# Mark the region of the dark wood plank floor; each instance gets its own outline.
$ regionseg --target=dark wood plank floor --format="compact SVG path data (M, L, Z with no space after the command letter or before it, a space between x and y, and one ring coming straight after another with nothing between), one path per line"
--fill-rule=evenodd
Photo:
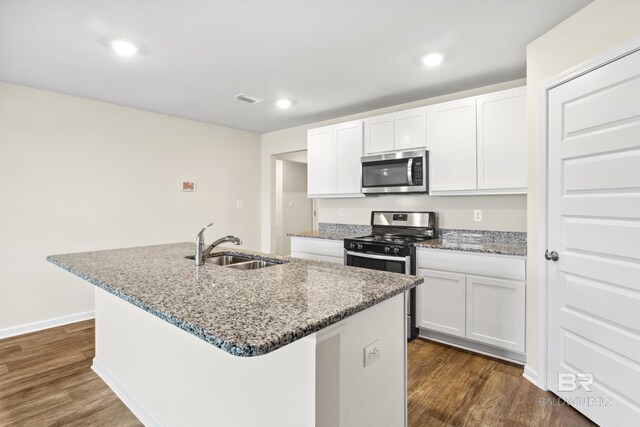
M140 426L139 422L90 368L94 352L94 321L86 321L0 341L0 426L115 426L119 427ZM589 426L594 425L573 409L565 406L540 406L539 399L554 396L536 388L523 378L521 367L423 340L416 340L409 344L409 426Z
M559 405L543 405L539 402L560 402L553 393L541 391L522 376L523 368L517 365L421 339L417 339L408 344L408 375L409 427L485 426L490 427L543 426L578 427L595 425L571 407Z

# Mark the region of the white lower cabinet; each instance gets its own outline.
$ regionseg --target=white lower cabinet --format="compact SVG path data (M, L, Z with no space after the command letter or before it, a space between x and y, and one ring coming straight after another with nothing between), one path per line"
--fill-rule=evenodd
M424 269L419 269L418 274L424 277L425 283L417 288L417 307L418 327L425 328L465 338L465 304L466 294L465 275Z
M516 353L525 353L525 258L500 255L462 253L433 249L419 249L418 254L418 274L424 277L425 281L417 289L417 326L426 331L434 331L438 333L438 338L451 336L452 344L487 353L492 353L491 348L498 348L497 355L506 356L499 352L505 350Z
M525 352L525 302L524 283L498 279L475 276L466 276L466 337L473 340L519 352Z
M336 240L312 238L298 237L293 236L291 239L291 256L297 258L308 259L318 261L332 262L338 264L344 264L344 246L342 240Z

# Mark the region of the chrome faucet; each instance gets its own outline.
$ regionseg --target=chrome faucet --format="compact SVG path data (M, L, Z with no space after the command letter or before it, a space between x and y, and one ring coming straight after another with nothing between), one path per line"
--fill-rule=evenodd
M201 230L198 234L196 238L195 247L195 262L196 266L200 266L204 264L206 258L213 249L220 244L227 242L232 242L236 245L241 245L242 241L238 237L232 236L227 236L219 239L215 241L211 244L205 249L204 248L205 243L204 238L204 233L206 229L213 225L213 223L210 223Z

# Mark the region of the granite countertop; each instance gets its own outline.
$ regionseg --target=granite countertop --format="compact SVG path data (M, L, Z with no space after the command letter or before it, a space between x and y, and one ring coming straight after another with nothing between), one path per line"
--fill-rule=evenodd
M488 231L484 230L438 229L438 238L422 242L415 245L417 247L457 251L518 256L526 256L527 248L526 233L522 232ZM371 233L371 227L359 225L346 224L320 223L320 231L307 231L299 233L289 233L287 236L298 237L339 240L367 235Z
M293 233L288 233L287 236L293 237L312 238L334 240L343 240L348 238L359 237L365 235L362 233L355 233L348 231L305 231L301 232Z
M516 256L526 256L527 252L527 247L526 243L485 242L450 241L442 238L429 240L414 245L419 248L441 249L446 250L470 252L507 255Z
M422 278L372 270L341 266L337 264L266 255L229 248L219 247L214 250L215 254L251 255L263 259L286 263L255 270L242 271L208 263L201 267L196 267L193 260L184 257L193 254L193 243L172 244L48 256L47 260L60 267L229 353L238 356L255 356L268 353L414 287L423 282Z

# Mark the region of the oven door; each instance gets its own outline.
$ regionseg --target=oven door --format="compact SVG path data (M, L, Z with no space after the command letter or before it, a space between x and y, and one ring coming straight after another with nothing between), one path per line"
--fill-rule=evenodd
M345 265L358 267L376 270L393 272L410 275L411 273L411 256L403 257L372 254L355 252L345 250ZM412 289L409 291L405 292L406 333L407 340L413 340L417 335L415 314L416 306L416 290Z
M394 272L404 274L410 274L410 269L411 257L409 256L405 257L378 255L376 254L362 253L349 251L345 251L345 265L383 271Z

